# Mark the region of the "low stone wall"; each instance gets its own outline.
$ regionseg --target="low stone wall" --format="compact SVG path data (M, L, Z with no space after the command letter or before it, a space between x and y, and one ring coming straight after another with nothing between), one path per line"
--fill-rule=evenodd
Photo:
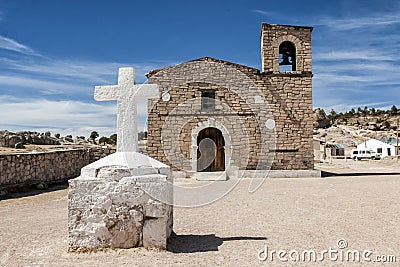
M116 152L116 149L112 148L105 148L99 147L95 147L93 148L87 149L87 151L89 154L89 164L100 159Z
M66 180L79 176L81 168L97 160L115 152L115 149L97 147L99 148L61 150L48 152L38 152L32 153L0 155L0 188L5 188L15 186L24 186L42 183L49 184Z

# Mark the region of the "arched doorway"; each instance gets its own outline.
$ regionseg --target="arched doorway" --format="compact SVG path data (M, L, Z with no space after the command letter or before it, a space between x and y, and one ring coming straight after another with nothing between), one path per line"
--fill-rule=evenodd
M218 128L209 127L200 131L197 137L197 172L206 172L225 171L225 141L221 131Z

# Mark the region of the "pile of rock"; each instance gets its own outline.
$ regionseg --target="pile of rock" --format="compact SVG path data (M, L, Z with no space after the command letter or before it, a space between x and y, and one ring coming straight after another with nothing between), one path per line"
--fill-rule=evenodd
M388 115L389 114L382 114L384 115L380 115L372 116L374 115L360 116L355 116L351 118L345 119L337 119L334 124L341 125L352 126L357 127L360 129L370 130L375 131L385 131L396 130L396 123L397 117Z
M95 140L88 140L83 136L77 136L73 139L72 135L67 135L63 137L59 134L55 134L54 136L51 136L51 133L48 131L44 133L33 132L29 131L23 131L14 133L6 130L0 132L0 146L20 149L25 148L25 145L29 144L38 145L51 145L74 144L78 144L78 145L90 143L95 144Z
M313 110L313 127L316 128L327 128L331 126L331 122L327 116L326 115L324 110L320 108L318 108Z
M60 141L55 138L56 137L52 137L50 132L43 133L31 132L27 131L14 133L6 131L0 131L0 146L4 147L19 148L24 148L24 145L28 144L47 145L60 145Z
M324 129L319 129L314 132L314 137L317 139L325 141L332 144L341 144L348 148L351 147L355 147L355 146L363 141L362 137L358 135L349 129L348 129L344 127L331 126L331 127Z
M95 142L90 140L91 139L86 140L84 136L77 136L74 138L73 139L72 135L68 135L64 137L59 137L59 142L60 140L61 144L71 144L71 143L80 145L82 144L86 144L90 143L95 144Z

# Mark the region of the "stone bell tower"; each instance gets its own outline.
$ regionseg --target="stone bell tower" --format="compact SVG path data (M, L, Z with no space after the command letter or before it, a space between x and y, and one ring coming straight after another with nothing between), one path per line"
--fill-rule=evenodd
M312 102L312 62L311 39L312 27L281 25L263 23L261 31L261 44L262 66L261 75L265 81L265 85L268 90L266 94L266 99L272 94L271 103L278 107L273 112L275 118L276 126L275 130L277 134L275 155L273 168L280 169L313 169L313 149Z
M311 35L313 28L311 27L295 26L279 25L263 23L261 33L261 44L262 66L262 72L271 74L271 73L275 74L284 72L286 73L301 74L312 73Z

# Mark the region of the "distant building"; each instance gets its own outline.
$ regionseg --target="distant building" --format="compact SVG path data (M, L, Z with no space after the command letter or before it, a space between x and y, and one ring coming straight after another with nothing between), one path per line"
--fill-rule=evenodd
M314 160L318 161L322 161L328 159L326 158L335 157L344 157L345 155L345 146L341 144L336 144L326 143L323 141L318 139L314 139L313 141L314 147Z
M370 149L377 153L381 155L381 157L396 156L396 147L398 150L396 143L396 139L394 138L382 138L378 139L371 139L364 142L358 145L357 144L357 149Z
M327 155L330 156L345 156L345 149L344 145L340 144L331 144L327 143L326 145Z

